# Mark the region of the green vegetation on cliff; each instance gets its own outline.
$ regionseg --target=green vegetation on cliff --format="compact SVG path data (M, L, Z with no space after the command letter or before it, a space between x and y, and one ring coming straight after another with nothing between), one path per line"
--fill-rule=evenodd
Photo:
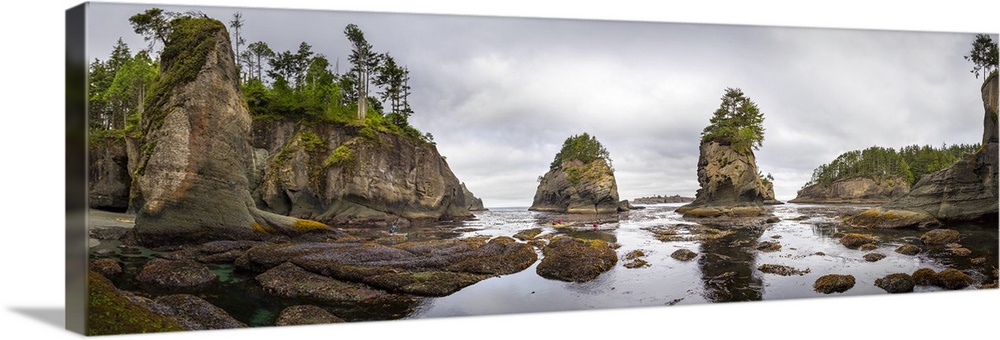
M742 154L746 154L761 147L764 139L763 114L754 102L752 101L738 88L727 88L719 107L714 113L709 126L705 127L702 133L702 143L713 141L722 144L730 145Z
M837 180L861 177L876 178L887 178L896 177L904 179L911 185L925 175L946 168L961 158L964 153L974 152L979 145L958 144L936 148L927 145L923 146L914 145L903 147L898 151L894 149L875 146L862 150L854 150L843 153L830 163L821 165L814 170L812 177L806 186L822 183L827 184Z
M585 164L590 163L598 159L603 159L608 162L610 167L611 161L610 155L606 148L594 137L586 133L582 133L584 134L571 136L565 140L561 149L553 161L550 165L550 170L554 170L559 168L563 162L577 160Z

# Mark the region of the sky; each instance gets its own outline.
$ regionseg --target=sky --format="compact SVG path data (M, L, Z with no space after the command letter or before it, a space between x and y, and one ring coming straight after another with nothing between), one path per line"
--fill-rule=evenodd
M808 181L814 169L844 152L878 146L898 148L908 145L973 144L981 140L983 108L979 87L982 81L971 73L972 63L965 60L976 32L950 32L843 29L571 19L261 9L230 7L158 6L168 10L183 12L194 9L226 22L238 10L246 21L242 33L247 42L264 41L276 51L295 50L303 40L346 71L349 46L342 29L348 24L357 23L376 52L387 52L410 70L412 125L434 136L438 149L459 179L489 207L529 207L538 183L566 137L586 132L596 137L610 152L621 199L658 195L694 196L698 187L696 171L700 135L727 88L740 88L764 113L765 138L762 147L755 151L760 172L773 174L777 199L788 200ZM127 18L152 6L95 2L88 30L88 57L106 59L117 38L122 38L134 51L147 45L130 27Z

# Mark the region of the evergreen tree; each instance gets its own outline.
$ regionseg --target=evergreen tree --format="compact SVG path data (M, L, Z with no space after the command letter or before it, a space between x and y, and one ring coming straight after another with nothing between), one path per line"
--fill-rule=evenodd
M971 50L968 55L963 57L967 60L973 62L974 66L971 72L978 78L981 72L986 79L990 74L998 68L998 44L987 34L977 34Z
M234 45L234 55L237 58L236 63L239 70L240 76L244 81L248 78L239 58L241 57L240 47L245 44L245 40L241 34L242 27L244 26L245 21L243 20L241 12L236 11L231 18L233 19L229 21L229 25L232 29L232 42Z
M747 98L739 88L727 88L718 109L714 113L709 125L702 131L702 143L712 141L733 146L738 152L747 153L760 148L764 139L763 114L754 102Z
M580 135L575 135L566 139L562 147L550 165L550 169L553 170L560 168L564 162L577 160L585 164L592 162L598 159L603 159L611 166L611 159L608 150L594 137L585 132Z
M347 77L351 79L349 83L355 87L350 93L353 93L357 101L358 119L364 119L368 108L368 100L370 95L369 86L372 81L371 77L379 63L379 58L377 54L373 52L372 46L366 40L363 33L356 24L350 24L345 27L344 33L351 43L352 49L349 59L352 65L349 73Z

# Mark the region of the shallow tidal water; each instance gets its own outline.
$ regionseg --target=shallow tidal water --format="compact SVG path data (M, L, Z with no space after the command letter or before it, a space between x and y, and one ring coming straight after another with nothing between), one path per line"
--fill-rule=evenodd
M484 280L445 297L419 299L417 303L395 306L371 306L343 305L321 306L349 321L404 319L635 307L684 305L708 303L888 294L874 285L875 280L893 273L912 273L920 268L964 270L982 284L993 282L998 262L998 228L995 224L945 225L962 233L961 245L973 251L969 256L955 257L943 247L925 247L923 252L915 256L898 254L893 250L905 243L920 245L919 237L927 230L865 230L847 229L836 220L841 213L861 211L865 206L787 204L770 207L779 222L756 228L737 229L734 234L712 241L660 241L646 228L695 223L683 220L674 210L682 204L658 204L614 216L570 216L528 211L524 208L498 208L476 213L476 219L439 225L400 229L394 237L372 230L348 230L351 234L384 244L431 239L482 236L511 236L525 229L542 228L542 234L567 234L575 237L601 239L616 245L619 261L614 268L589 282L572 283L542 278L535 271L538 261L525 271ZM270 326L284 307L308 302L272 298L262 291L250 275L234 273L230 265L209 265L220 277L219 282L196 294L222 308L239 320L255 326ZM92 247L92 258L114 257L123 262L126 274L114 283L127 290L140 288L130 280L146 260L158 254L144 249L136 254L123 254L113 241ZM827 274L852 274L856 279L856 286L843 293L823 294L812 291L815 279ZM858 232L877 236L880 240L878 249L865 251L845 248L832 234L839 232ZM765 273L757 269L762 264L786 265L809 272L802 275L783 276ZM625 254L640 249L648 266L627 269ZM697 257L689 261L674 260L670 255L679 248L698 252ZM764 240L781 244L780 250L769 252L754 249L753 245ZM577 220L576 228L555 228L552 223L563 218ZM872 252L884 254L885 258L875 262L867 262L862 256ZM943 290L932 286L916 286L917 293ZM97 249L113 249L112 254L94 255ZM602 222L596 229L590 227L593 219ZM142 292L153 297L168 292ZM965 289L976 289L976 284Z

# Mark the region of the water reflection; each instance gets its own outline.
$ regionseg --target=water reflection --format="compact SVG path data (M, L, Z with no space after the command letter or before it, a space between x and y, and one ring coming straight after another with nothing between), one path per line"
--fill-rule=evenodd
M762 281L756 270L756 260L753 240L759 239L763 232L761 228L742 228L737 230L732 234L718 239L706 241L701 244L701 255L698 260L698 264L701 270L704 287L704 297L711 302L759 301L763 298Z

